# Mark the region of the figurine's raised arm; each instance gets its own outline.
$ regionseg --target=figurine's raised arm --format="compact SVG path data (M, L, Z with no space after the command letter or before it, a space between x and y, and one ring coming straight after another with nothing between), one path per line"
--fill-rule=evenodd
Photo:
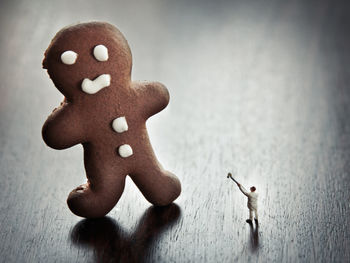
M133 82L133 88L135 88L140 107L140 114L146 119L159 112L167 106L169 102L169 93L166 87L162 84L158 82Z
M244 195L248 196L248 192L241 184L237 184L240 190Z
M42 130L42 136L46 144L50 147L56 149L65 149L73 146L77 144L82 142L83 135L83 131L82 124L79 117L78 113L73 106L68 103L64 102L59 108L53 111L44 124Z

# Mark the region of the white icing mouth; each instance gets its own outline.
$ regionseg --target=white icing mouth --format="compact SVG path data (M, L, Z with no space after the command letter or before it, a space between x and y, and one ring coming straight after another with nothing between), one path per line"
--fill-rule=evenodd
M84 79L81 86L83 91L86 93L90 94L94 94L101 90L101 89L109 86L110 84L111 76L108 74L102 74L93 80L91 80L87 78Z

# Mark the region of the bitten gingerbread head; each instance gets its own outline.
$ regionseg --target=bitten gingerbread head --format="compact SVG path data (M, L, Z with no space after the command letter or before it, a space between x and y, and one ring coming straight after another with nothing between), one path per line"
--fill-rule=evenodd
M45 53L45 57L43 63L43 67L48 70L48 73L58 89L67 97L73 97L82 95L80 88L84 80L93 80L100 77L101 86L106 85L112 80L120 85L130 82L130 78L132 63L132 58L130 49L126 40L119 30L110 24L98 22L73 25L63 29L57 33ZM90 93L96 93L98 88L91 87L91 83L86 82L86 91Z
M157 82L132 82L130 78L132 62L131 53L127 42L118 29L108 23L92 22L67 27L58 32L45 53L43 64L57 88L66 98L61 104L47 119L42 130L42 136L47 145L55 149L65 149L77 144L82 143L84 150L84 163L86 172L87 182L73 190L68 197L67 203L72 212L83 217L101 217L108 213L118 201L124 189L125 178L128 174L149 202L155 205L167 205L177 198L181 191L181 185L176 176L162 168L157 159L150 144L145 123L148 118L165 108L169 100L169 94L165 86Z

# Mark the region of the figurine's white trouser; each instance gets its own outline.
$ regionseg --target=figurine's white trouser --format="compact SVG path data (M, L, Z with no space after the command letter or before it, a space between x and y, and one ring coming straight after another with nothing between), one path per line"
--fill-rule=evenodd
M255 215L255 219L259 220L258 219L258 216L257 209L249 209L249 219L252 220L253 220L253 211Z

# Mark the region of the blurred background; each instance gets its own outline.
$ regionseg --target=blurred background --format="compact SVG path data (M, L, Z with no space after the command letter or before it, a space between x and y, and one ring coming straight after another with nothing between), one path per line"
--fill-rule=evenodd
M2 262L210 262L343 262L350 261L350 193L350 74L350 6L347 1L262 0L258 1L90 1L14 1L0 1L0 256ZM171 97L169 106L146 123L157 156L165 168L175 173L181 179L183 192L173 205L164 209L152 208L129 178L122 198L108 216L99 220L82 220L71 213L65 202L69 191L86 180L81 145L62 151L51 150L42 141L41 128L48 115L64 99L41 66L44 52L57 31L67 25L95 20L106 21L117 26L129 42L133 56L133 80L160 81L168 87ZM260 228L254 229L244 222L248 214L246 199L226 176L228 171L247 188L255 184L259 196Z

